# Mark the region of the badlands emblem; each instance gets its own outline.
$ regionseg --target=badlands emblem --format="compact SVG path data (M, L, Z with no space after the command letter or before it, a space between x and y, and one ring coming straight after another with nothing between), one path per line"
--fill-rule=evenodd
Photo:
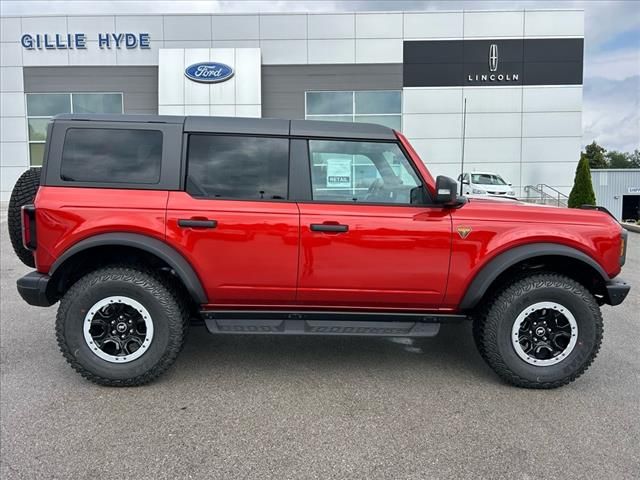
M472 230L472 228L471 227L463 226L459 226L458 228L457 226L457 231L462 239L465 239L469 234Z

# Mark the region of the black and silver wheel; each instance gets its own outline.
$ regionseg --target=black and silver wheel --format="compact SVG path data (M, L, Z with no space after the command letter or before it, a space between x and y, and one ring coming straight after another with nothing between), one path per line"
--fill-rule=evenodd
M125 363L133 361L142 356L150 346L153 338L153 320L147 309L137 301L125 296L113 296L104 298L92 306L86 316L83 329L85 341L94 354L105 361L115 363Z
M578 328L576 320L569 309L556 302L538 302L525 308L517 317L513 324L512 331L512 346L520 358L531 365L538 366L550 366L559 363L571 353L575 347L577 342Z
M184 303L166 283L152 273L127 267L108 267L90 273L83 277L70 288L61 301L56 324L58 343L66 359L81 375L99 384L115 386L131 386L144 384L154 379L172 365L183 344L188 317Z
M556 274L538 274L520 280L496 294L488 303L474 323L474 337L480 353L495 372L506 381L518 386L532 388L556 388L577 379L590 365L598 353L602 341L603 327L600 310L594 298L586 288L572 279Z

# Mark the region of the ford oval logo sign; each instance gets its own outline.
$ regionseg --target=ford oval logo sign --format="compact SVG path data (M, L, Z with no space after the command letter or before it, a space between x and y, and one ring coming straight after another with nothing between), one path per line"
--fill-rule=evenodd
M185 76L194 81L205 83L214 83L226 81L234 75L234 72L232 68L226 64L214 62L204 62L191 65L185 69Z

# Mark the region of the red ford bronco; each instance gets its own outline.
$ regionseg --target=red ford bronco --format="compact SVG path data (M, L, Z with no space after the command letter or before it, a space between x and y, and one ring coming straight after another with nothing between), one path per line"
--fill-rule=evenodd
M61 115L49 123L43 168L28 170L15 185L9 208L9 229L16 254L35 271L17 280L19 294L31 305L48 306L60 301L56 323L57 340L66 359L83 377L106 386L142 385L158 376L176 360L191 320L200 319L214 334L345 335L423 337L436 335L442 323L471 319L476 344L483 358L503 380L522 387L553 388L572 382L588 368L599 351L604 328L599 306L621 304L631 287L616 278L625 260L626 232L603 208L567 209L530 205L511 200L458 197L456 181L440 176L435 181L407 140L398 132L376 125L291 120L197 117Z

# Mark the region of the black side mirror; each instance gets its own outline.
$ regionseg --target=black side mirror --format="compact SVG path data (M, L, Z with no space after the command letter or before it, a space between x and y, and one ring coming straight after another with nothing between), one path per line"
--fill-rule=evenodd
M446 206L455 206L459 205L457 191L457 182L450 177L442 176L438 176L436 180L436 196L435 203Z

